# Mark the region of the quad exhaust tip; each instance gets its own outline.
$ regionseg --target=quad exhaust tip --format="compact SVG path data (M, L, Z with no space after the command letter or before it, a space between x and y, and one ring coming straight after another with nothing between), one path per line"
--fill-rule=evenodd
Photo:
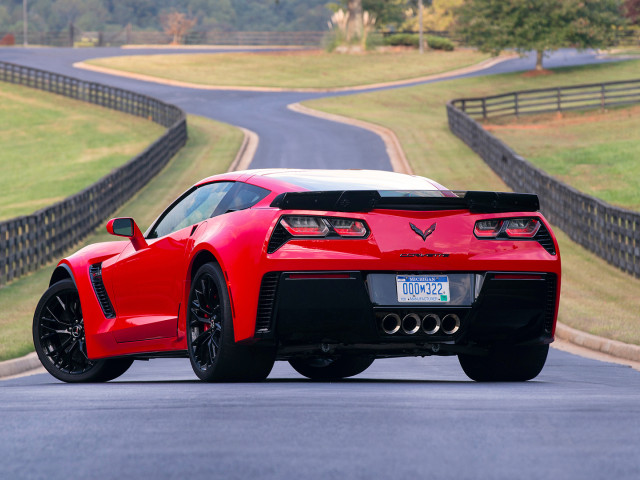
M383 318L381 322L381 327L385 334L389 335L393 335L397 333L401 330L407 335L413 335L421 331L429 336L441 332L446 335L452 335L459 331L461 324L460 318L455 314L447 314L441 319L436 313L428 313L421 318L417 313L410 313L401 318L397 313L388 313Z
M402 329L405 334L412 335L418 332L421 326L421 321L419 316L414 313L410 313L403 318L402 323Z
M442 330L444 334L450 335L455 333L459 330L460 326L460 320L458 316L454 314L447 314L442 320Z
M401 321L400 316L394 313L390 313L385 316L382 321L382 328L385 333L389 335L393 335L399 331L401 327Z
M422 322L422 329L425 334L431 335L436 333L440 329L441 325L441 320L439 316L435 314L428 314L423 317Z

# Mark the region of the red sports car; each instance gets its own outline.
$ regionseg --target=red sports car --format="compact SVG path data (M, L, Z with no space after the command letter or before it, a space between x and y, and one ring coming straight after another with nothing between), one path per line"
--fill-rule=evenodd
M364 372L375 359L406 356L457 355L466 374L476 381L524 381L536 377L543 368L554 333L559 299L561 264L556 239L540 212L536 195L492 192L453 192L427 178L380 171L352 170L342 171L273 169L227 173L204 179L184 193L160 215L143 236L132 218L116 218L107 223L108 232L125 240L91 245L60 261L34 314L33 340L41 362L54 377L67 382L106 381L122 375L134 361L160 357L188 357L197 376L206 381L258 381L267 378L275 360L286 360L306 378L325 380L344 378Z

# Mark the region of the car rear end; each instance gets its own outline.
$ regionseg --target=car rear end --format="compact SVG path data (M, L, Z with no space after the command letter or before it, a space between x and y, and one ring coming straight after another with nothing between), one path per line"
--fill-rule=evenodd
M308 355L365 353L377 357L440 354L474 354L505 346L545 345L553 341L560 287L560 259L557 243L546 220L538 211L537 197L533 196L487 192L407 194L376 192L307 192L282 195L271 205L282 210L276 224L270 231L259 296L254 339L278 344L279 359Z

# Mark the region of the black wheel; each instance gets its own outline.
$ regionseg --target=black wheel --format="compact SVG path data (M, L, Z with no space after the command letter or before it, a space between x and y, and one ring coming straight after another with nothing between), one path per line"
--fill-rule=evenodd
M306 377L313 380L336 380L357 375L365 371L373 362L375 358L368 356L355 356L346 355L334 357L323 357L295 358L288 361L297 372Z
M549 349L548 345L530 346L495 349L487 356L459 355L459 362L465 373L470 379L481 382L507 382L526 381L535 378L544 367Z
M262 381L269 375L275 360L275 350L271 348L239 345L235 343L233 327L233 321L228 293L223 273L217 264L210 263L202 266L196 273L190 290L187 324L187 338L189 355L194 372L201 379L208 382L241 381Z
M66 279L55 284L48 289L39 301L34 315L32 332L35 349L42 364L55 378L67 382L102 382L111 380L123 374L133 363L132 359L89 360L85 340L83 316L79 296L73 281Z

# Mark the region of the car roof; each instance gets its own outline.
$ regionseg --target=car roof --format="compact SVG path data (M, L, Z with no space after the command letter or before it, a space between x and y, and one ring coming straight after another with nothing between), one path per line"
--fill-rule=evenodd
M357 190L446 190L446 188L434 181L424 177L393 172L376 170L365 170L291 169L273 168L275 169L258 169L233 172L204 179L199 184L217 180L228 180L241 181L282 191L308 190L314 191Z

